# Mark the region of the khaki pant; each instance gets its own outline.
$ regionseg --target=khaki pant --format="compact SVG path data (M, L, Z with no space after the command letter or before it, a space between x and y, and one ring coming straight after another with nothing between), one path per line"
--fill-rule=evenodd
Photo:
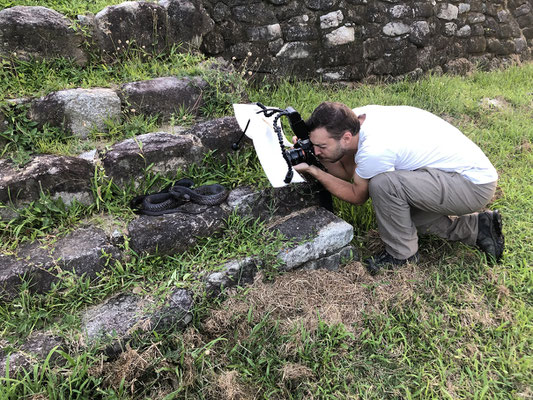
M480 210L491 200L496 188L496 182L477 185L457 173L452 173L430 168L425 168L414 171L395 171L382 173L369 180L369 191L376 215L380 237L386 245L387 252L395 258L406 259L418 251L418 239L417 232L421 234L430 233L449 240L461 241L469 245L475 245L478 231L478 220L476 211Z

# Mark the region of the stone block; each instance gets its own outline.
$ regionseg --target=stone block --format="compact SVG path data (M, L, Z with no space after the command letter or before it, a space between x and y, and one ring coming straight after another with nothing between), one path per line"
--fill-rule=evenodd
M430 35L430 28L429 24L425 21L416 21L411 25L410 29L410 33L409 40L413 43L418 46L424 46L429 43Z
M36 364L42 362L50 355L49 360L50 365L54 365L59 358L59 353L54 351L51 355L49 354L54 350L65 350L63 339L48 332L36 332L29 336L22 345L16 348L0 348L0 376L5 377L7 372L5 367L9 360L9 376L14 378L18 371L22 370L31 371Z
M188 44L194 47L199 47L205 35L214 29L215 24L204 8L201 1L197 0L163 0L158 3L165 8L168 18L168 22L169 42L176 44Z
M166 9L161 5L149 2L139 1L127 1L120 4L106 7L94 17L95 31L95 39L104 54L115 56L126 53L130 47L141 49L148 53L161 52L167 47L168 18Z
M457 58L459 59L452 60L446 63L443 68L446 73L455 75L466 76L473 72L475 68L471 62L465 58Z
M101 304L89 308L82 316L81 328L90 343L94 343L101 340L113 340L108 349L108 355L118 352L122 343L130 338L135 331L141 331L152 330L160 332L170 328L184 329L192 320L193 297L191 293L184 289L178 289L173 292L162 302L148 296L140 296L122 293L111 298Z
M51 9L39 6L16 6L10 8L6 8L0 11L0 57L14 57L26 60L33 58L42 60L63 57L73 59L78 65L85 65L87 61L87 56L81 48L83 37L72 28L72 22L63 15Z
M399 36L409 33L411 29L409 26L403 23L399 22L388 22L383 28L383 34L390 37Z
M283 219L278 223L273 225L270 229L279 231L288 239L296 243L281 250L278 256L283 265L282 270L291 270L299 268L312 261L334 254L348 245L353 238L353 227L330 212L322 208L303 210L290 215Z
M413 9L409 6L401 4L394 6L390 8L389 12L392 17L397 19L401 19L405 18L412 17L414 13Z
M338 28L331 32L325 35L325 43L327 47L331 47L338 46L351 43L355 41L355 30L353 27L343 26Z
M483 37L480 36L476 37L471 37L471 38L467 40L466 48L468 53L483 53L486 49L486 39Z
M130 246L135 252L140 253L177 254L184 252L190 249L196 244L199 237L211 237L220 231L224 225L224 221L229 214L227 210L218 206L209 206L187 203L180 208L180 212L158 216L150 216L142 215L128 224L128 229L130 240Z
M312 10L315 10L326 11L330 10L338 4L338 0L304 0L306 7Z
M311 260L303 264L301 268L305 270L310 270L325 269L333 271L339 270L342 265L347 263L351 261L357 261L359 258L355 248L351 245L347 245L341 249L333 253L333 254L322 257L315 260Z
M308 42L287 42L283 46L275 56L284 59L294 60L299 59L307 59L311 56L313 52L312 48L313 48L312 44Z
M235 118L236 117L224 117L216 119L210 120L196 124L184 132L184 134L190 135L199 139L204 148L203 152L210 150L215 151L215 155L224 158L233 152L232 146L238 139L241 136L242 132ZM251 142L246 135L240 143L244 143Z
M111 244L103 231L93 227L81 228L59 239L52 245L46 248L37 242L21 246L17 251L16 255L0 255L0 299L5 301L10 300L16 296L23 279L30 281L30 291L34 293L43 293L50 289L51 285L60 281L62 271L72 272L78 276L86 276L92 279L97 278L97 273L103 270L111 260L119 258L120 254L119 250Z
M247 28L248 40L253 41L268 41L275 40L281 38L281 26L278 24L271 24L273 25L257 26Z
M85 139L92 130L102 131L106 131L106 121L112 121L119 122L121 117L121 102L119 97L116 92L110 89L102 88L83 89L79 88L53 92L39 99L32 102L29 113L29 118L37 122L42 126L46 123L53 126L60 126L66 131L74 135Z
M237 6L232 9L233 14L237 21L253 24L260 25L267 25L276 22L276 18L274 13L272 9L265 4L257 2L259 3L252 3L250 4Z
M253 283L259 265L261 265L261 260L252 257L248 257L240 260L233 260L226 263L216 272L210 273L205 280L207 293L211 296L219 294L224 289Z
M178 134L177 135L164 132L156 132L137 136L137 137L125 140L114 145L107 151L101 153L100 157L107 175L111 177L116 184L123 185L141 179L144 175L147 168L151 166L150 171L165 176L174 175L179 168L184 168L201 160L203 153L200 141L192 135Z
M432 4L428 2L415 2L413 6L413 11L415 19L416 18L428 18L433 16L434 14L434 10Z
M451 21L452 20L457 19L459 11L458 7L452 4L448 3L441 3L436 7L438 7L437 12L436 14L438 18L445 20Z
M238 214L242 216L250 216L264 220L269 220L275 218L283 217L295 211L315 206L325 205L325 203L321 203L322 196L329 196L326 191L316 184L304 183L285 186L281 188L268 188L261 190L257 190L251 187L247 186L240 187L230 192L227 201L229 207Z
M470 25L465 25L455 32L455 35L458 37L462 38L466 38L471 36L472 32Z
M62 198L63 202L68 205L74 200L78 201L84 204L90 204L93 200L91 185L91 179L94 173L94 167L89 161L74 157L46 155L42 155L34 158L30 163L19 169L5 160L0 160L0 203L6 204L12 204L16 207L20 207L32 201L39 199L41 191L55 199Z
M320 28L322 29L326 29L335 28L339 27L342 22L344 18L343 14L341 10L337 10L321 16L320 17Z
M314 40L318 39L318 34L317 30L313 25L306 23L298 23L296 24L283 24L283 36L286 41L291 42L298 42L305 41Z
M128 110L147 115L159 116L162 120L168 120L174 115L184 111L194 114L198 113L204 103L203 93L207 86L207 82L201 78L197 77L186 77L181 79L172 77L162 77L149 80L126 83L121 88L119 93L123 101L127 105Z

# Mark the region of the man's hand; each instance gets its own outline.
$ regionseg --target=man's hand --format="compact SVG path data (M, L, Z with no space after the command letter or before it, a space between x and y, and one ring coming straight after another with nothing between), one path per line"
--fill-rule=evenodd
M293 166L293 169L299 173L309 173L309 171L311 168L312 167L308 164L304 162L302 163L300 163Z

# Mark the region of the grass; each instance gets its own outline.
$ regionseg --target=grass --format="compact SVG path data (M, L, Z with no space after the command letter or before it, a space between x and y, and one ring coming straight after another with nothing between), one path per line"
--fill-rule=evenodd
M61 13L73 19L73 20L79 15L91 13L96 14L107 6L119 4L123 2L122 0L95 0L91 1L73 0L0 0L0 10L6 8L17 6L40 6L49 8Z
M324 85L308 82L283 82L278 86L247 88L249 99L273 106L293 106L306 118L322 100L342 101L352 107L364 104L405 104L424 108L450 120L485 151L500 173L498 193L489 207L503 211L507 247L503 262L490 268L481 254L465 246L431 237L421 239L422 263L372 278L356 262L337 272L322 271L270 274L271 280L229 293L212 304L199 299L195 307L195 321L187 331L149 332L133 339L128 350L116 360L105 359L96 347L73 355L62 354L66 364L58 367L46 361L16 376L0 378L0 398L205 399L267 398L272 399L395 399L531 399L533 383L531 354L532 340L533 191L532 176L533 63L500 71L476 73L469 77L429 76L419 81L405 81L388 85ZM29 295L25 289L14 302L0 306L0 340L16 346L35 330L48 329L78 344L80 311L114 293L136 289L159 296L172 287L197 287L196 272L213 269L229 258L257 254L271 258L283 238L268 235L260 222L231 216L221 237L203 240L186 254L169 256L131 254L128 260L113 265L96 285L68 274L48 295ZM94 205L65 207L44 196L24 210L19 218L2 223L0 235L3 251L13 248L7 245L37 238L45 242L85 221L108 216L124 224L134 217L127 205L134 188L119 189L98 171L94 178ZM126 72L117 64L108 71L100 64L93 75L66 63L54 72L48 66L27 82L12 82L24 66L24 77L32 68L18 64L0 79L7 97L34 96L66 86L68 79L58 83L62 75L74 77L73 85L150 76L153 67L167 72L164 59L157 68L136 60L140 72ZM209 155L202 164L176 174L193 176L199 183L218 182L232 188L244 184L267 184L253 153L245 148L222 165ZM355 225L355 243L365 255L377 246L370 204L358 208L336 200L336 213ZM92 140L116 140L143 132L146 121L137 122L140 127L95 134ZM144 184L138 191L148 192L162 186L175 177L160 177L147 170ZM40 151L25 144L32 133L22 130L10 142L29 153ZM212 87L223 98L223 80L216 80ZM222 114L228 99L209 107ZM484 99L499 99L501 107L490 106Z

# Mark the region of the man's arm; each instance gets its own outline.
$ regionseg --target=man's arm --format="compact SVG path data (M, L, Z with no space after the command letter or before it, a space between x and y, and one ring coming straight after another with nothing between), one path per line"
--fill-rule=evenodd
M337 171L333 170L329 167L327 169L333 173L326 172L313 165L309 165L305 163L301 163L293 167L296 171L309 174L321 182L325 189L338 198L356 205L361 205L365 203L369 196L368 187L368 180L360 177L354 172L352 183L331 174L337 172L344 178L345 171L342 175L341 173L344 169Z

